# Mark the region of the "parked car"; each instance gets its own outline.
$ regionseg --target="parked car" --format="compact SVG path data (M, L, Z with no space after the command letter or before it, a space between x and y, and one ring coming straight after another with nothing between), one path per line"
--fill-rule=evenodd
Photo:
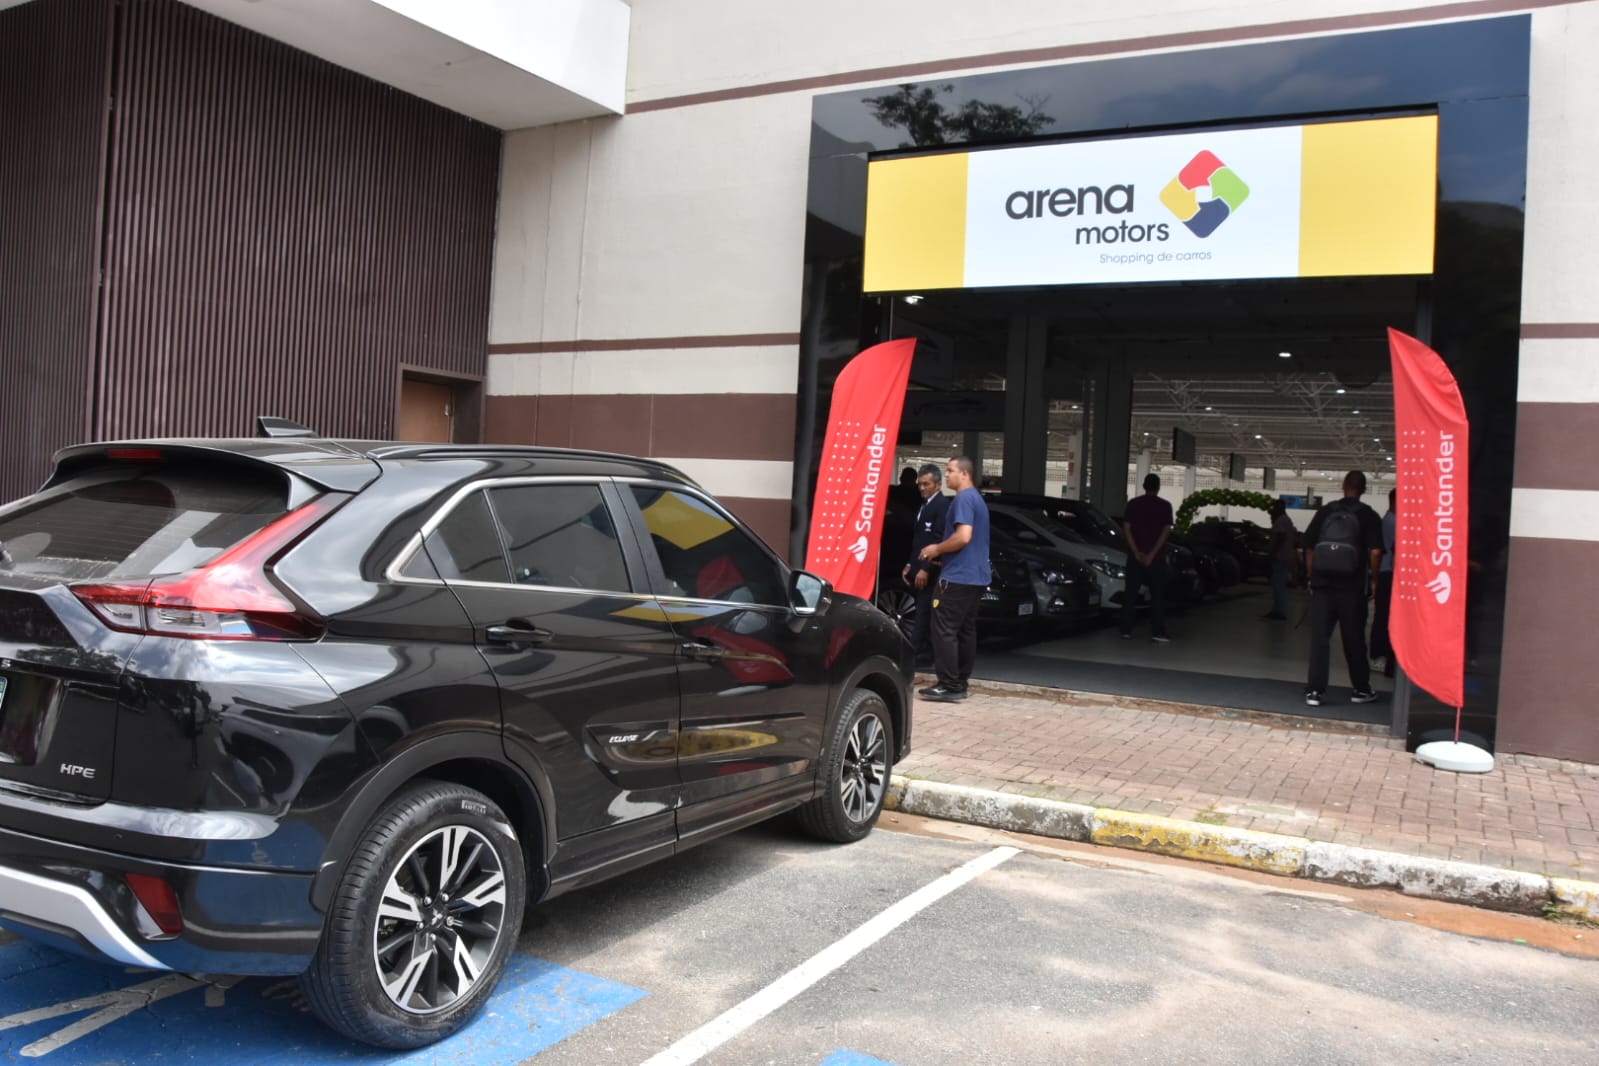
M1052 549L1077 559L1092 571L1101 593L1100 604L1102 611L1120 607L1125 591L1127 554L1125 550L1109 547L1097 539L1091 541L1068 524L1030 504L1013 502L1014 497L996 496L988 499L993 528L1012 540L1026 545ZM1141 600L1147 600L1147 592L1141 595Z
M841 843L865 836L879 817L892 765L910 750L912 662L895 625L869 604L788 567L712 498L671 466L620 456L532 447L417 445L307 438L143 441L68 447L42 490L0 512L0 915L12 930L124 966L217 974L298 975L312 1011L347 1037L392 1049L426 1045L466 1025L492 992L517 941L525 907L794 808L811 834Z
M1269 578L1271 570L1269 546L1270 531L1247 521L1225 521L1217 519L1209 519L1190 525L1188 536L1191 542L1209 545L1232 556L1236 562L1244 579L1259 577Z
M1032 587L1035 606L1032 617L1040 627L1054 627L1077 624L1099 618L1102 593L1092 568L1066 553L1012 539L1001 523L990 527L994 554L1014 556L1024 564Z

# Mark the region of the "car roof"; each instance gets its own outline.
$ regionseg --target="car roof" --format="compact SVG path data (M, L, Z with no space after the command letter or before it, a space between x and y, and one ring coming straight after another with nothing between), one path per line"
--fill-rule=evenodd
M495 459L553 463L562 473L660 478L693 486L694 481L672 466L650 459L600 451L532 445L405 442L293 436L289 437L191 438L157 438L80 444L61 449L55 456L56 469L50 484L63 480L77 470L99 461L119 458L118 452L146 449L198 458L242 460L267 464L293 473L324 488L336 491L358 491L377 477L383 463L405 460Z

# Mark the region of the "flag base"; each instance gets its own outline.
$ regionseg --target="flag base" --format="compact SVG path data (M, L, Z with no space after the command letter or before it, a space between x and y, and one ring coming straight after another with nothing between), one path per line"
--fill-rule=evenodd
M1473 745L1454 741L1437 741L1420 745L1414 753L1418 760L1439 769L1463 773L1487 773L1494 769L1494 758L1490 753Z

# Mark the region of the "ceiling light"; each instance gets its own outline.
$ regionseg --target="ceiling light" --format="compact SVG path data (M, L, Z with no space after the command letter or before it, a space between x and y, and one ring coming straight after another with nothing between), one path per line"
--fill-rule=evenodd
M1291 352L1287 351L1280 351L1278 354L1280 358L1284 359L1291 358Z
M1373 442L1375 443L1379 443L1380 445L1380 439L1378 438L1373 438Z
M1356 409L1352 411L1353 416L1354 415L1359 415L1360 413L1359 409Z
M1214 409L1210 406L1208 405L1203 409L1207 412L1210 412Z
M1254 439L1258 440L1262 439L1262 435L1258 433L1254 435Z
M1340 387L1335 390L1335 394L1342 395L1346 393L1346 389L1341 387Z

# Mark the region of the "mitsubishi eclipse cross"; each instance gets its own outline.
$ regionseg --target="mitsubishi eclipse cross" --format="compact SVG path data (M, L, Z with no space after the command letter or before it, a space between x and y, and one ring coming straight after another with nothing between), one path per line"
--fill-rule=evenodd
M26 936L127 966L211 974L298 975L313 1012L349 1038L396 1049L435 1042L466 1024L492 992L516 945L525 907L789 810L822 839L847 843L868 834L880 814L892 764L910 750L910 652L887 616L780 560L725 509L675 469L645 459L543 448L355 442L286 435L252 439L154 440L68 447L39 493L0 509L0 923Z

